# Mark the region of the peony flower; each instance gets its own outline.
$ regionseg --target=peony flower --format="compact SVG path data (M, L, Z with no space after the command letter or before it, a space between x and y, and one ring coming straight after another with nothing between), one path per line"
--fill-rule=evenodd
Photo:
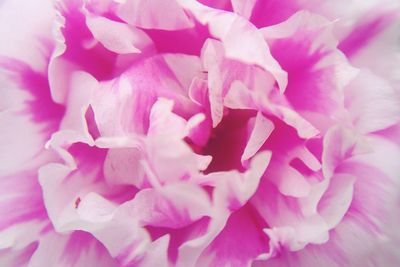
M76 0L40 1L0 0L0 160L0 265L37 267L110 266L271 266L290 267L349 266L394 267L400 265L400 235L396 228L400 220L400 141L400 4L395 0L348 1L288 0Z

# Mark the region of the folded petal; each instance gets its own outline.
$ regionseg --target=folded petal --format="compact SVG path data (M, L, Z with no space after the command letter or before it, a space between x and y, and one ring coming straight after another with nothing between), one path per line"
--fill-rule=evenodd
M253 25L242 17L236 14L210 8L192 0L188 1L179 0L180 4L194 15L200 22L200 23L208 25L211 34L220 39L224 47L227 58L234 59L249 64L256 64L272 74L277 81L281 90L285 89L287 82L287 75L280 67L276 60L271 55L267 43L263 40L262 36Z
M261 113L258 113L254 121L254 127L252 131L244 151L241 159L242 161L247 160L255 154L260 149L271 133L273 131L274 127L273 123L262 115Z
M189 101L188 94L190 84L195 75L200 72L200 63L196 57L183 55L174 55L170 54L151 57L139 64L135 64L117 79L101 83L99 88L94 92L91 104L93 110L96 123L101 135L106 136L123 136L129 134L144 134L148 131L151 108L159 96L175 100L174 111L186 118L193 116L199 108ZM185 66L185 72L177 72L175 68L180 65Z
M202 58L203 64L208 73L208 94L211 112L211 117L213 121L213 127L216 127L221 121L225 111L224 106L235 109L258 109L261 101L259 100L268 96L273 87L275 82L271 74L253 65L243 63L239 60L235 60L227 59L224 52L223 43L213 40L208 40L205 44L202 51Z

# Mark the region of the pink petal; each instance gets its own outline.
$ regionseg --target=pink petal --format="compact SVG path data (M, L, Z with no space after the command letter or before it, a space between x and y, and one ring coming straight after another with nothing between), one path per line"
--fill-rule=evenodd
M86 22L95 39L102 43L106 48L113 52L120 54L139 53L151 44L151 40L147 36L145 33L138 29L129 26L123 23L113 21L103 17L97 16L88 16Z
M265 98L273 88L275 82L273 78L270 74L255 66L245 64L239 61L227 59L224 56L225 52L221 42L213 40L208 40L203 47L202 56L203 64L208 72L208 77L209 97L211 112L211 117L213 121L213 127L216 127L221 121L223 116L224 110L223 106L238 109L255 109L262 98Z
M148 132L148 136L156 135L160 135L180 137L184 137L188 134L184 132L187 122L181 117L177 115L172 112L174 103L170 100L166 99L159 99L154 104L151 109L150 116L150 124Z
M355 128L362 133L366 133L381 130L396 124L400 121L400 98L393 87L384 80L365 70L360 72L360 74L346 87L345 94L345 104L353 121Z
M183 10L175 0L128 0L118 6L117 15L122 19L132 25L143 28L153 29L174 30L178 30L192 27L193 25Z
M169 265L168 252L168 247L170 240L169 235L165 235L152 242L143 260L140 261L140 265L150 267L168 267Z
M82 200L77 210L79 218L74 229L86 231L92 234L105 246L112 257L117 259L120 265L125 266L130 266L137 263L145 254L147 249L150 244L150 240L146 231L139 226L136 218L131 215L125 205L117 207L108 200L95 193L88 193Z
M174 184L158 189L146 189L139 192L133 200L126 204L130 212L139 220L142 225L146 225L159 227L176 228L180 228L188 225L204 216L209 215L211 206L210 201L205 191L203 191L200 187L189 184L182 183L180 184Z
M318 211L331 228L336 227L341 221L347 212L350 206L353 199L353 186L357 177L345 174L337 174L330 178L329 186L323 196L318 205Z
M268 240L266 236L259 235L264 222L262 220L255 210L250 207L252 206L246 206L231 215L224 228L219 234L204 251L198 260L196 266L250 266L253 259L268 249Z
M117 61L120 56L108 50L101 44L89 42L93 40L93 35L86 23L86 15L83 9L83 3L76 1L59 1L56 6L59 13L60 14L55 21L55 31L56 47L53 52L49 67L49 80L52 96L55 102L60 103L65 103L70 84L71 73L78 70L88 72L98 80L109 79L113 77L114 73L124 70L127 66L118 66Z
M88 124L86 120L86 113L89 107L91 97L93 93L100 86L97 80L89 74L84 72L73 72L71 79L71 88L68 93L66 109L66 113L60 125L60 129L66 131L64 130L74 131L81 134L89 140L93 139L89 132Z
M0 225L0 248L14 247L15 248L22 248L37 240L40 236L45 227L49 225L47 214L44 205L40 186L37 181L36 169L31 170L8 176L2 176L0 180L1 192L0 214L1 218Z
M286 20L295 13L303 8L307 5L306 1L268 0L257 0L255 1L242 1L245 2L251 2L252 6L250 16L248 17L251 22L259 28L268 26L280 23ZM312 6L319 6L318 0ZM268 16L265 15L268 14Z
M330 229L322 217L315 213L304 214L302 205L305 203L299 199L283 195L272 183L265 179L263 179L260 184L258 189L251 201L260 214L268 224L269 228L277 228L288 227L293 229L294 235L282 246L287 250L295 251L303 249L308 243L320 244L325 243L329 238L328 232ZM269 205L265 205L265 203L269 203Z
M301 115L310 122L319 130L326 131L339 109L342 97L340 89L344 87L354 76L356 72L346 61L344 57L336 48L337 42L333 36L331 24L323 17L306 12L299 12L286 21L280 24L261 29L261 30L271 46L271 53L279 61L282 66L289 74L288 86L285 92L285 96L292 107Z
M27 267L31 258L32 254L33 254L37 247L37 243L34 243L24 248L18 250L8 249L1 249L0 252L0 262L1 266L20 267Z
M184 141L174 138L166 138L162 136L157 136L159 137L149 138L146 142L146 160L144 163L148 176L152 176L162 184L169 183L185 179L196 173L200 170L207 168L209 161L209 157L205 156L200 156L194 153Z
M332 127L327 133L324 138L324 149L322 157L323 171L324 176L328 178L332 176L335 171L335 168L339 166L343 162L347 159L355 155L362 153L370 152L371 149L366 142L362 137L347 129L343 128L336 126L338 127Z
M262 115L261 113L257 113L257 115L254 122L254 127L252 131L247 144L243 153L241 160L243 161L247 160L255 154L260 149L271 133L273 131L274 127L273 123Z
M69 235L62 235L52 232L49 233L41 239L38 247L31 258L29 266L35 267L44 266L90 266L94 265L102 267L108 267L119 266L115 260L111 257L102 244L91 235L87 233L77 231ZM51 251L51 257L49 257L49 251Z
M252 158L249 169L246 172L242 174L236 171L215 173L209 174L207 178L211 183L215 183L216 188L215 190L215 194L228 209L235 210L244 205L256 191L261 178L269 163L271 158L271 153L264 151L258 153Z
M388 27L395 22L398 17L399 16L395 13L399 11L399 7L394 5L390 6L390 5L385 8L383 4L382 10L379 10L379 8L375 7L374 10L374 15L366 14L357 21L354 24L351 31L341 40L339 47L349 58L353 57L356 53L363 49L370 42L375 38Z
M127 134L143 134L148 132L150 112L153 105L156 101L158 97L167 97L171 99L176 100L174 110L180 115L191 117L199 108L189 101L187 93L193 76L200 71L200 65L197 57L178 55L161 55L159 56L151 57L143 62L134 65L117 79L101 83L100 88L94 94L91 103L94 112L94 116L101 135L110 136L123 136ZM185 68L185 72L174 73L176 66L181 66Z
M255 0L244 1L236 0L231 0L234 11L249 20L252 15L253 9L254 9L256 4L259 1Z
M262 36L252 24L236 14L228 12L220 11L208 7L191 0L189 1L179 1L182 6L189 11L203 24L207 24L212 35L220 39L224 47L227 58L235 59L244 63L253 64L260 66L265 70L271 73L277 81L282 91L285 88L287 83L287 77L285 72L281 69L279 65L271 55L268 47Z
M46 0L39 3L35 1L8 1L2 1L2 5L0 9L0 32L1 36L8 36L0 43L0 55L9 57L19 61L24 62L30 66L36 71L42 71L46 69L47 65L47 61L46 56L43 56L43 51L49 54L53 46L52 35L52 26L56 14L51 1ZM32 16L33 13L38 16ZM29 43L25 40L31 40Z
M131 184L139 188L143 188L146 184L145 177L145 171L140 162L144 156L142 152L137 148L113 148L108 150L107 155L104 162L104 173L105 179L108 184L117 184L127 185Z
M291 127L278 120L272 120L275 126L274 130L265 143L263 148L271 150L273 154L271 161L265 176L268 179L278 187L281 193L288 196L297 197L305 197L310 193L311 187L309 179L309 170L312 169L316 170L320 167L318 161L305 146L304 140L300 138L294 128ZM304 167L299 167L294 164L297 160Z

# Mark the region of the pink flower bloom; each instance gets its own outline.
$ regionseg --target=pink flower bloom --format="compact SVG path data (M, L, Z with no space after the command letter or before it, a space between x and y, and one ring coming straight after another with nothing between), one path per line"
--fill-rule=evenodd
M158 266L205 266L394 267L400 265L399 245L400 201L400 5L397 0L346 1L340 0L77 0L0 0L0 246L0 266L100 266Z

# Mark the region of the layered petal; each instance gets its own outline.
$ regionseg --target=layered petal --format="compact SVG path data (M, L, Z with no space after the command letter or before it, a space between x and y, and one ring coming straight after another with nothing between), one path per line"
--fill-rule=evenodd
M340 113L342 94L343 87L354 77L357 71L350 66L343 55L336 49L337 43L332 33L332 24L323 17L306 12L299 12L294 15L284 22L280 24L261 29L265 37L271 45L272 54L289 74L289 79L288 86L285 92L285 96L288 101L290 106L298 112L318 129L324 131L329 127L329 121L337 120Z

